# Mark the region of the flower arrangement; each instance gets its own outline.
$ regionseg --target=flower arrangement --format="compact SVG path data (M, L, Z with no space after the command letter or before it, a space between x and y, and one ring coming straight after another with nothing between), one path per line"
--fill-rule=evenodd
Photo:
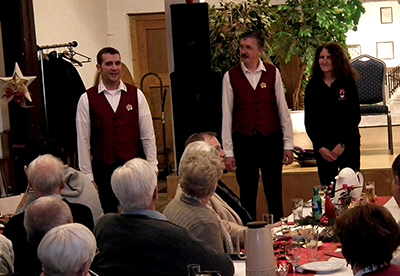
M353 186L355 185L348 186L347 184L343 184L341 189L337 190L336 192L342 191L339 196L338 200L340 208L343 210L348 208L354 199L351 195L351 193L354 189L358 188L362 188L362 186Z
M24 101L25 97L25 93L17 90L18 89L12 88L8 88L5 90L5 94L1 97L5 97L14 101L20 104Z
M357 188L362 188L362 186L358 186L343 184L341 188L335 191L335 193L340 192L338 199L336 204L333 204L330 198L330 194L332 193L333 189L333 184L325 188L325 192L326 196L325 201L325 213L321 215L322 214L313 214L305 217L301 219L296 222L300 225L313 225L323 227L325 227L322 239L322 241L337 241L333 233L333 226L335 223L337 216L342 212L352 206L354 199L351 194L352 191Z

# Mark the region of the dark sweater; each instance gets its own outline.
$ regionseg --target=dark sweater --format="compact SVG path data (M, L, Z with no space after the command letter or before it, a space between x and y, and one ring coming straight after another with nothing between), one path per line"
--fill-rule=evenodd
M29 243L27 239L27 233L24 226L24 221L25 211L12 217L6 225L2 234L12 241L14 252L14 271L26 274L27 275L39 275L42 271L42 266L40 261L37 256L37 251L38 243L36 244ZM71 203L64 199L63 200L70 207L74 222L83 224L91 230L93 229L93 217L90 208L84 205L75 203Z
M331 150L339 143L346 144L360 144L360 139L358 125L361 119L360 112L358 92L354 79L337 79L331 85L331 87L327 86L323 80L318 80L312 79L307 85L305 93L305 125L307 133L313 144L314 150L318 151L321 147L325 147Z
M253 220L247 210L243 207L239 197L225 184L221 181L219 179L218 184L215 193L231 207L239 216L242 221L243 225L245 225L249 222L253 221Z
M100 253L96 258L93 265L93 269L100 274L105 276L110 275L116 276L145 275L151 276L162 275L187 276L187 264L199 264L202 270L214 270L219 271L225 276L230 276L234 274L234 266L228 255L213 249L204 242L196 238L184 229L167 221L152 219L143 215L131 215L107 214L98 221L94 231Z

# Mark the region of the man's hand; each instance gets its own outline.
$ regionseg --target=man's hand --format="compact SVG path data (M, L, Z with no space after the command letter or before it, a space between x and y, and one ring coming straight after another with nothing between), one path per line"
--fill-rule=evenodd
M341 144L337 144L333 150L331 152L332 156L336 158L337 158L343 153L345 149Z
M325 147L321 147L319 150L319 152L324 159L329 162L332 162L336 160L337 159L336 157L332 155L331 151L330 151L326 148Z
M294 159L293 152L292 150L284 150L284 162L287 166L288 165L292 164Z
M227 157L225 160L225 162L226 170L230 172L234 172L236 169L236 165L235 158L233 157Z

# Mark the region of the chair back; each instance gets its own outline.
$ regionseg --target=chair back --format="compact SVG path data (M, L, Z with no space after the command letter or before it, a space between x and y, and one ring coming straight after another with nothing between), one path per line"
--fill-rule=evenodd
M360 80L356 82L359 94L359 100L360 104L370 104L383 103L383 105L386 105L385 87L386 69L386 65L383 61L368 55L361 55L351 60L353 66L360 76Z

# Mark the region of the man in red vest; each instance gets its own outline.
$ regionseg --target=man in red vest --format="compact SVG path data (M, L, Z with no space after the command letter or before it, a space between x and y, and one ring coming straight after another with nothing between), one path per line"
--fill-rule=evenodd
M97 69L101 76L99 85L92 87L82 95L78 103L76 120L78 139L78 153L80 170L87 175L98 187L100 199L104 213L118 212L118 201L111 188L111 176L114 170L129 160L138 157L146 158L157 173L157 153L152 118L148 104L144 95L139 89L121 81L121 58L117 49L107 47L100 50L97 55Z
M259 174L259 169L261 169L265 193L268 204L268 210L278 219L283 216L282 191L282 162L289 166L293 161L293 144L292 123L285 98L280 74L275 66L261 61L261 56L263 52L264 40L258 32L249 32L242 35L240 43L240 49L241 63L231 69L224 75L223 84L223 123L222 134L223 146L227 155L226 166L228 171L236 171L236 176L240 189L241 201L252 217L256 219L256 202L258 190Z

